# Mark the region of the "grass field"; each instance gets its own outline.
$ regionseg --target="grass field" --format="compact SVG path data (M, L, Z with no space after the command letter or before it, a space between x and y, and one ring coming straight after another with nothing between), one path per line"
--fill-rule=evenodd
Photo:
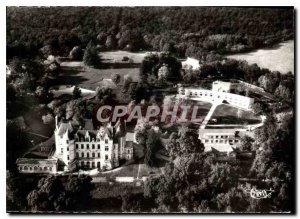
M122 77L130 76L134 81L139 81L139 68L124 68L102 69L98 69L90 67L83 66L78 68L77 61L75 66L70 65L70 62L67 63L63 62L62 65L62 72L58 77L56 85L76 85L82 88L94 90L99 86L107 84L112 84L110 80L114 74L118 74Z
M217 107L212 116L208 124L238 124L245 125L252 124L256 124L261 122L261 118L259 116L255 116L253 112L244 110L238 109L234 107L222 104L222 105L217 106ZM217 122L213 122L214 119Z
M99 173L99 175L97 176L110 178L119 177L137 177L138 172L138 168L139 164L130 164L132 165L124 166L122 167L117 170L106 172L108 173L102 172L104 173Z
M104 62L111 62L109 63L120 62L118 63L122 62L123 57L127 57L133 61L133 63L141 63L143 59L147 53L147 51L145 52L134 52L122 51L118 50L120 51L110 51L102 52L100 53L101 57L102 58Z

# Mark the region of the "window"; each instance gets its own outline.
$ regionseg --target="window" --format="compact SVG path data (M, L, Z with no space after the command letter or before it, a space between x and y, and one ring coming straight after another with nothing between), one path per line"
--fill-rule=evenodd
M100 162L97 162L97 168L100 168Z
M92 168L95 168L95 162L92 162Z
M44 167L44 171L47 171L48 168L46 167Z
M127 153L130 153L130 150L127 150Z
M69 147L67 147L67 151L69 151Z
M208 143L209 141L210 140L205 140L205 143Z
M49 167L49 170L52 171L52 167Z
M87 149L89 149L89 144L85 145L87 146Z
M81 144L81 149L84 149L84 144Z
M76 149L78 149L78 144L76 144Z
M100 144L98 144L98 149L100 149Z
M61 153L63 153L63 148L61 148Z
M105 139L105 143L107 144L108 143L108 139Z
M67 160L69 160L69 154L67 157Z
M41 166L39 169L41 172L43 170Z
M87 158L89 158L89 152L87 152Z
M217 143L218 143L218 140L214 141Z
M108 155L105 155L105 160L108 160Z
M80 166L83 167L84 167L84 161L81 161L81 162Z
M92 149L95 149L95 145L93 143L92 145Z
M105 146L105 151L108 151L109 150L108 146Z
M92 157L94 158L95 157L95 153L92 153Z
M39 169L38 168L36 165L34 168L35 171Z
M79 153L77 151L76 156L77 157L79 157Z
M82 151L81 156L82 157L84 157L84 153Z
M22 166L19 166L19 170L22 170Z
M100 153L98 153L98 158L100 158Z
M220 140L220 143L223 143L223 140Z
M69 142L69 140L66 140L67 145Z
M216 138L220 137L218 136L217 134Z

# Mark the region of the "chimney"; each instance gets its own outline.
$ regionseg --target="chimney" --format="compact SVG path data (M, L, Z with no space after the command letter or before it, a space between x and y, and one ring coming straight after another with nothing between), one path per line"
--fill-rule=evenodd
M55 119L55 126L57 130L58 127L58 116L56 114Z

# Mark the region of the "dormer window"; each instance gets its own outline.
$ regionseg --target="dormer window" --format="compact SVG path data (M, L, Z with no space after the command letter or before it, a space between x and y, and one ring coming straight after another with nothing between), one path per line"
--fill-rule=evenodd
M105 143L107 144L108 143L108 139L105 139Z

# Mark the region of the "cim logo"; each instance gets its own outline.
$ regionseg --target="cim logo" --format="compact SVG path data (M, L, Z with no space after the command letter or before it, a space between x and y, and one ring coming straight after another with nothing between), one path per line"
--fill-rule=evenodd
M250 197L256 199L262 199L271 198L271 196L274 191L275 190L270 189L268 190L264 189L260 190L261 189L252 188L251 190L247 189L246 192L246 193L250 194Z

